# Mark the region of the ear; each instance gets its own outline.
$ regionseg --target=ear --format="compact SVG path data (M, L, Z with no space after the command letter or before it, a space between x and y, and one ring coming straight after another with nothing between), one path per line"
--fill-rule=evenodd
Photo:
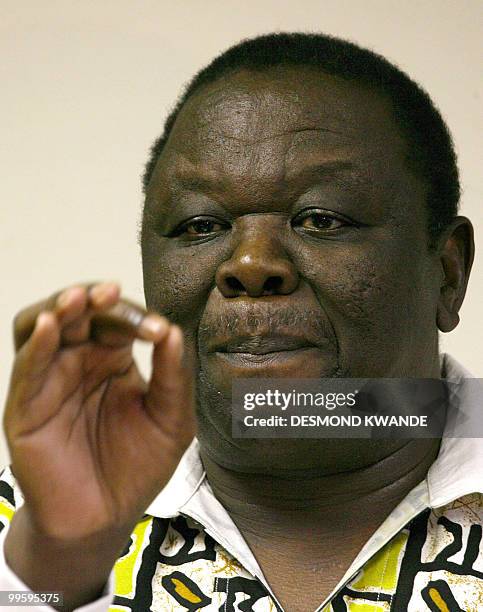
M463 302L474 257L474 249L473 226L467 217L458 216L444 233L439 242L439 257L442 273L442 279L440 289L440 294L437 309L437 326L441 332L451 332L459 323L459 311Z

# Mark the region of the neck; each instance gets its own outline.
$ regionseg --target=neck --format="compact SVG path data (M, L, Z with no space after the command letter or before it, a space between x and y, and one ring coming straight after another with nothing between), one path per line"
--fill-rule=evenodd
M257 474L234 471L218 464L209 455L205 449L201 449L201 456L209 482L215 495L226 509L243 534L262 539L268 543L283 534L284 539L300 540L301 532L322 537L325 530L332 538L338 530L343 534L349 526L359 528L371 534L375 529L410 491L424 479L430 466L437 456L440 440L409 440L393 448L387 455L371 464L342 472L316 475L301 470L297 477L292 470L289 478L267 474Z

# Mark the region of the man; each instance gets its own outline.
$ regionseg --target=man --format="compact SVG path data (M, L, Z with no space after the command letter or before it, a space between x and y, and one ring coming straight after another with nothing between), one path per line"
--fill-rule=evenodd
M75 286L19 313L15 326L17 354L4 422L13 464L3 473L5 579L2 588L62 591L66 609L113 610L371 610L476 610L483 599L481 540L483 454L479 440L411 440L233 439L231 433L231 382L240 377L462 378L468 375L452 358L438 354L438 332L456 328L473 258L472 224L457 214L458 176L451 140L442 119L425 93L386 60L344 41L320 35L282 34L256 38L231 48L194 78L154 146L145 177L146 198L141 239L147 312L120 297L119 287L111 283ZM134 365L130 348L135 337L154 342L152 379L145 384Z

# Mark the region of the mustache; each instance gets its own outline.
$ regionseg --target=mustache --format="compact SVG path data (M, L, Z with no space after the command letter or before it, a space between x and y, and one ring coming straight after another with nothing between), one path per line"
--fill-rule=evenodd
M248 335L257 336L281 333L296 329L301 331L308 339L330 340L336 346L334 329L322 310L313 308L307 309L286 305L282 307L272 304L266 303L245 305L241 308L233 307L224 311L207 313L202 317L198 329L198 339L201 346L205 345L207 340L211 339L215 336L244 336Z

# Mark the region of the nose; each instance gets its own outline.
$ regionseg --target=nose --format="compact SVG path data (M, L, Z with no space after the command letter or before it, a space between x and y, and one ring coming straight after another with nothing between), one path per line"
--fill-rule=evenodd
M291 293L297 288L299 281L299 276L294 265L283 248L277 236L278 231L276 225L261 216L261 217L240 229L238 242L230 258L220 265L215 276L216 285L225 298L243 296L258 297L268 295L286 295Z

